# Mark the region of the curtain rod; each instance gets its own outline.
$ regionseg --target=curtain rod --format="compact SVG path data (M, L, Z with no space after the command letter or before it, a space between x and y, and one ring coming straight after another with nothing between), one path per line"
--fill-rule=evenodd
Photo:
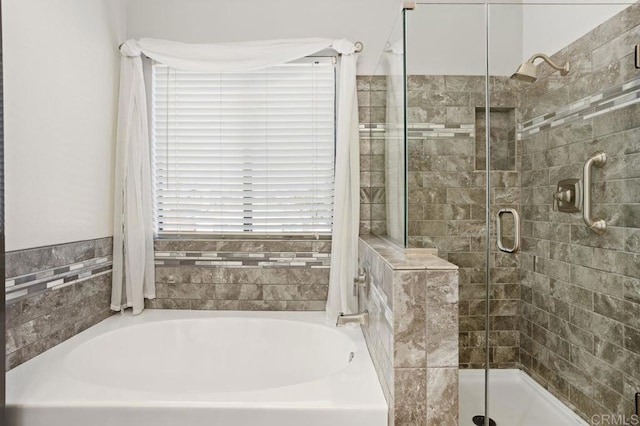
M357 41L354 43L355 49L355 53L359 53L363 51L364 47L363 43L359 41ZM120 50L124 43L125 42L119 43L118 50Z

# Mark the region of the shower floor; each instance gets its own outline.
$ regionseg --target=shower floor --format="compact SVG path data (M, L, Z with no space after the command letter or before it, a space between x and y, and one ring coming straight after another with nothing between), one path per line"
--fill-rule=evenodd
M564 426L589 425L525 373L516 369L506 369L504 370L491 370L490 375L490 399L489 414L491 419L495 420L497 426L538 426L543 425ZM475 426L471 419L475 416L484 414L484 370L460 370L459 389L459 426Z

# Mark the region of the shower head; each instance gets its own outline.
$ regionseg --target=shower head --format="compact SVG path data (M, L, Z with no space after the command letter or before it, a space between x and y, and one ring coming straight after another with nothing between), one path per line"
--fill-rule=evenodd
M516 71L510 78L519 80L531 83L537 81L537 69L536 65L530 62L525 62L520 65Z
M534 62L536 59L541 58L556 70L559 70L561 75L564 76L568 74L570 70L570 63L566 62L563 66L559 66L546 55L541 53L536 53L527 61L521 64L511 78L531 83L537 81L537 67Z

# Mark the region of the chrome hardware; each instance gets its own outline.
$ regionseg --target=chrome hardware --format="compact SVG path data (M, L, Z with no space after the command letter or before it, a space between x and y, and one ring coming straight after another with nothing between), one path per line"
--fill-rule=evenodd
M556 200L559 201L568 202L573 198L571 190L563 190L561 189L556 192Z
M509 253L513 253L517 252L520 246L520 222L519 215L515 209L509 208L499 209L496 216L497 242L498 247L501 251ZM501 218L503 214L510 214L513 216L514 228L513 243L511 248L505 247L502 241L502 218Z
M605 153L601 151L598 151L591 155L591 157L585 162L583 170L583 183L584 187L583 202L583 219L588 228L600 235L606 231L606 221L598 218L592 218L591 205L591 170L592 166L600 168L604 167L608 158Z
M402 6L403 9L408 10L414 10L416 7L416 1L403 1Z
M337 317L336 326L341 327L347 324L351 323L355 323L360 324L364 326L367 326L369 322L369 314L367 310L363 312L358 314L345 314L341 312Z
M562 212L571 213L578 212L581 210L582 198L582 186L580 180L575 178L565 179L558 182L556 192L554 193L553 210Z
M358 277L354 278L353 291L353 297L358 296L358 291L361 286L364 290L365 296L368 296L370 283L370 278L366 267L360 267L358 273Z
M550 66L554 69L560 71L561 76L565 76L570 72L571 68L569 61L562 65L558 65L548 56L542 53L535 53L529 60L519 65L518 69L516 71L510 78L530 83L534 82L538 79L537 68L534 61L537 59L542 59Z

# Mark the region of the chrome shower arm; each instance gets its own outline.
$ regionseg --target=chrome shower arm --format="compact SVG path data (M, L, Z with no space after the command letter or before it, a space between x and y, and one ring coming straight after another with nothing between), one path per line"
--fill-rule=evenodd
M561 75L567 75L570 70L570 63L566 62L564 66L560 66L555 63L550 57L545 54L541 53L535 53L527 62L531 63L533 64L535 60L539 58L543 60L556 70L560 71Z

